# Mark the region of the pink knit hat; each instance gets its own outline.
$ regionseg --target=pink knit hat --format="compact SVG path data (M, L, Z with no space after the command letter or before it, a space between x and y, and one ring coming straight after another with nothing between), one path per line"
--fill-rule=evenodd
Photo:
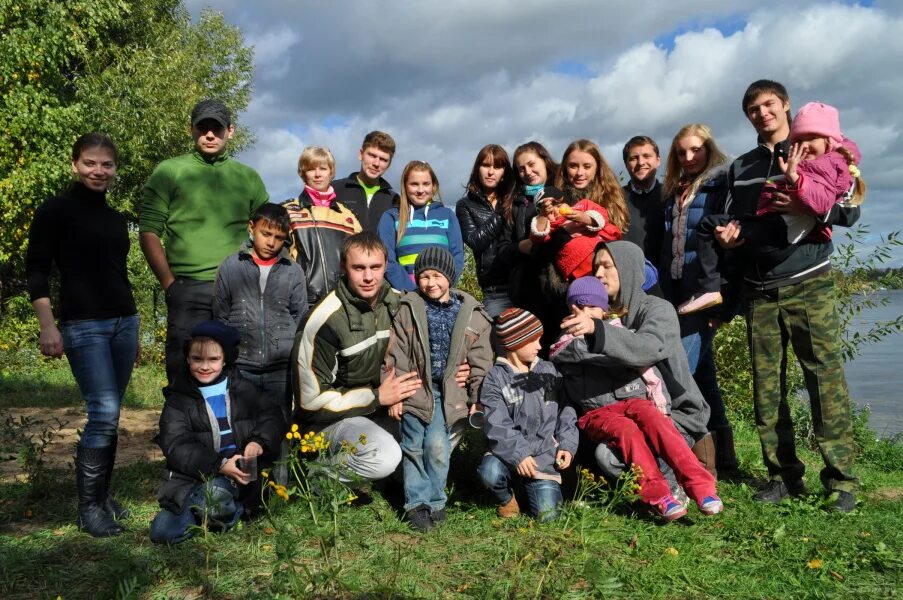
M794 117L791 124L790 137L791 142L795 142L799 137L808 134L815 134L828 138L831 142L831 148L842 145L843 137L840 129L839 116L837 109L832 106L819 102L811 102L804 105Z

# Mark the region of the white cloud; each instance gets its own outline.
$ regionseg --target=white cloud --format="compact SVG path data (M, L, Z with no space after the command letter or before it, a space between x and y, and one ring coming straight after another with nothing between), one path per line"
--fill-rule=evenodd
M216 5L257 47L256 96L243 121L257 132L258 144L242 158L260 170L274 198L297 192L296 159L305 144L329 145L337 156L340 176L353 169L360 140L369 129L383 129L395 136L399 150L388 177L395 186L403 164L410 159L426 159L437 169L447 201L457 198L478 149L487 142L501 143L510 150L528 139L540 139L557 158L569 141L583 136L598 141L616 172L621 170L620 147L632 134L652 134L666 152L672 135L684 123L700 121L710 125L724 149L735 155L753 146L755 134L740 111L740 99L748 82L766 77L786 83L796 108L813 99L838 106L845 131L860 144L864 157L863 170L871 189L862 219L878 234L897 225L896 189L903 180L903 130L898 107L903 88L903 13L898 2L879 2L873 7L817 2L748 2L715 0L675 3L662 0L627 5L580 1L554 3L518 0L445 2L416 0L388 2L282 2L259 0L252 10L237 0ZM339 126L323 127L325 119L338 120ZM583 68L555 70L561 63Z

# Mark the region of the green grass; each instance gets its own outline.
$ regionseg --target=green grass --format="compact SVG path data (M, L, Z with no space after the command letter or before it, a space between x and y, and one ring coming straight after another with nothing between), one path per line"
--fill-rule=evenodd
M77 407L82 405L82 399L66 359L49 359L40 355L36 350L29 348L10 351L0 351L0 409L40 407L51 408ZM139 365L134 369L123 405L128 408L148 408L163 407L161 390L165 383L165 376L159 367L151 365Z
M685 521L662 526L628 506L569 506L560 521L543 525L523 517L501 522L478 490L471 474L480 453L478 437L470 437L453 460L454 474L448 521L441 529L425 535L413 534L397 516L397 485L364 506L339 508L339 535L335 542L335 574L322 578L324 564L307 508L298 503L276 502L278 532L261 519L230 533L192 540L172 549L150 543L147 528L157 509L155 496L163 463L142 463L117 470L113 488L133 513L126 535L95 541L75 528L75 492L72 471L54 472L55 487L31 499L27 484L0 483L0 598L157 598L188 597L247 598L297 597L278 557L296 540L294 555L307 569L294 582L314 588L304 597L341 598L574 598L623 597L680 598L737 597L885 597L898 595L903 587L903 501L903 450L886 442L875 442L857 469L863 481L860 506L849 516L829 512L819 495L774 506L757 505L751 498L763 473L756 434L751 426L738 422L736 432L742 469L749 480L719 486L727 508L724 514L706 519L693 509ZM66 365L59 363L26 381L4 380L0 393L0 406L77 406L79 401L63 373ZM159 372L152 369L136 373L133 406L159 406ZM804 450L809 490L818 490L819 456Z

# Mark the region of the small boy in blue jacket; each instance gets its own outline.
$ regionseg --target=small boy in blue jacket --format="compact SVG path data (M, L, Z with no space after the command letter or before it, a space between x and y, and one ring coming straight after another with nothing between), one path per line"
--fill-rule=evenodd
M499 358L484 380L480 400L485 412L485 432L492 450L485 455L477 471L481 480L498 502L497 514L504 519L520 515L520 508L510 485L512 471L522 478L531 515L545 521L557 518L562 500L560 471L569 467L578 445L576 414L572 406L560 406L562 378L552 363L538 358L543 327L534 314L519 308L510 308L500 315L495 326L495 334L506 355Z

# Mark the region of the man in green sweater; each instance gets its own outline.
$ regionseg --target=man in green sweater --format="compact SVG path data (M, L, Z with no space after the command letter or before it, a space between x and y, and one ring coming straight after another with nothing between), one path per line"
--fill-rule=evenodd
M183 345L193 324L212 319L213 287L217 269L224 258L237 250L248 234L248 223L251 213L269 199L259 173L231 158L225 152L234 132L230 111L221 101L208 99L198 102L192 110L190 131L195 142L194 152L163 161L154 171L144 187L140 216L140 247L164 290L168 312L167 321L166 364L169 386L179 374L187 371L183 353Z

